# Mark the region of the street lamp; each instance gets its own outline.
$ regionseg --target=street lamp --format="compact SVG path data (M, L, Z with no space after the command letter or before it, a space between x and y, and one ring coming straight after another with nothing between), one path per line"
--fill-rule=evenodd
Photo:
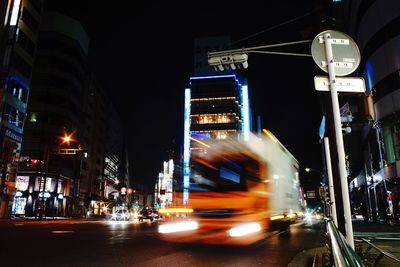
M310 168L309 169L308 167L304 169L305 171L309 173L313 171L313 172L317 172L317 173L321 174L322 178L325 178L325 174L320 171L316 169Z
M325 193L325 174L322 172L316 169L311 168L307 167L303 170L308 173L315 172L321 175L322 180L323 181L319 184L322 185L323 190L320 190L319 193L320 197L322 198L322 197ZM325 195L323 198L325 203L326 203L325 200ZM325 207L324 208L325 210Z
M74 191L73 195L74 199L74 203L79 194L80 190L80 178L82 170L83 158L87 158L87 150L82 149L81 145L79 143L78 148L61 148L60 148L53 151L53 154L79 156L80 165L79 166L79 172L78 174L76 168L76 164L75 157L73 162L74 170ZM58 137L61 141L61 145L65 144L69 147L71 142L75 142L79 141L73 138L74 133L70 133L64 132L64 136Z
M60 137L60 138L62 142L61 144L68 144L66 145L70 146L70 142L73 142L78 141L73 138L73 133L69 134L68 135L65 131L64 133L64 136Z

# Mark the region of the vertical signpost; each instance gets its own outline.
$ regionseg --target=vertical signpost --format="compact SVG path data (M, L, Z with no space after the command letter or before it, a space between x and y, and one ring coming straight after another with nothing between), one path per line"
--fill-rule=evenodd
M337 84L337 80L336 76L344 76L353 72L358 66L360 62L360 53L358 48L354 41L347 35L338 31L328 30L317 35L313 40L311 48L312 56L316 64L324 71L328 73L329 87L331 95L336 142L337 147L339 171L345 222L346 239L349 245L354 249L354 243L349 194L349 190L345 160L345 155L340 113ZM342 82L347 79L341 78Z

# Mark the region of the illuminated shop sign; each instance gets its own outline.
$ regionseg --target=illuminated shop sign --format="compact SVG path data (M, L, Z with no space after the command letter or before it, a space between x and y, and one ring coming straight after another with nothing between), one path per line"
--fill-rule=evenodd
M45 193L41 192L39 194L40 199L41 198L45 197L43 198L49 198L51 196L49 192L43 192Z
M16 185L15 183L16 190L22 191L26 191L28 189L29 181L29 176L17 176L16 179Z
M208 132L192 132L191 134L191 138L192 137L196 139L205 140L211 139L211 134Z
M1 132L1 135L5 137L7 137L19 143L23 142L22 141L22 135L10 129L8 129L4 127Z

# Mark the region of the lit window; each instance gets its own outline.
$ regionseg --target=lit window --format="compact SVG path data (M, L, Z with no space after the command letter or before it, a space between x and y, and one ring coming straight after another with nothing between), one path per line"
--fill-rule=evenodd
M10 22L10 26L14 26L18 23L17 22L20 6L20 4L21 0L15 0L14 3L12 10L12 13Z

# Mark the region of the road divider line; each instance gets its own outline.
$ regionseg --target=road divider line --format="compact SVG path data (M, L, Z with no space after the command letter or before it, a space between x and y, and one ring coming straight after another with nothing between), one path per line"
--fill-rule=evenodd
M56 234L65 234L74 233L75 231L60 230L54 230L56 231L51 231L51 233Z

